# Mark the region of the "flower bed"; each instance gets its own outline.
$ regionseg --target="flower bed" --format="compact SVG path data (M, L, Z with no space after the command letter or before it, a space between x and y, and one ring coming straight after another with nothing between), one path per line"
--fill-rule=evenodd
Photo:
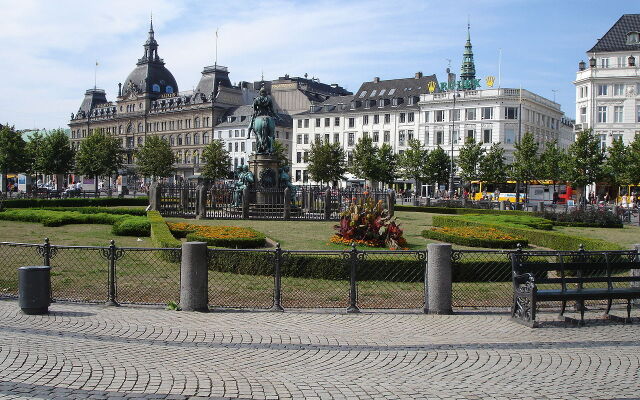
M455 227L434 227L430 230L426 230L422 232L422 236L426 238L473 247L500 248L515 248L519 244L526 247L528 243L527 239L513 236L494 228Z
M266 240L266 236L260 232L254 230L250 228L246 228L230 226L210 226L196 225L185 223L167 223L172 234L176 237L185 237L189 241L201 241L205 242L210 246L233 248L249 248L264 247Z

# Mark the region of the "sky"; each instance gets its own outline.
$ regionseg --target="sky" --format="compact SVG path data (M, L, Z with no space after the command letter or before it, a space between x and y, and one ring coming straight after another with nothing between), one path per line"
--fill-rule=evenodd
M4 89L0 99L0 123L8 123L19 129L66 127L71 113L77 112L86 89L96 87L106 89L108 101L115 100L118 82L123 82L142 55L152 13L159 54L176 79L180 90L191 90L196 86L204 66L214 64L217 31L218 64L228 66L231 82L275 79L285 75L314 77L325 83L337 83L354 93L365 80L413 77L417 71L443 79L450 61L452 71L459 74L469 21L478 78L497 76L500 68L501 87L524 88L558 102L569 117L575 117L575 91L572 83L580 60L588 61L585 53L624 13L640 13L640 2L612 0L477 0L473 1L391 0L352 1L348 0L278 0L268 1L220 0L210 1L144 0L76 1L0 0L2 19L0 26L0 75Z

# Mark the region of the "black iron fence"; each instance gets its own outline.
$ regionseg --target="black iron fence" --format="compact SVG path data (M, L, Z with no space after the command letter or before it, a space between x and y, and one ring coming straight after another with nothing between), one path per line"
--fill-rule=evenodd
M275 249L208 249L209 289L209 305L214 308L286 309L291 308L387 309L402 309L423 310L425 300L427 250L362 250L356 249L319 251ZM43 244L0 243L0 297L16 297L18 293L17 268L28 265L51 265L52 294L53 300L104 303L164 304L179 301L181 248L145 248L117 247L114 242L104 247L52 245L46 240ZM509 308L512 303L512 295L510 251L488 250L453 250L452 255L453 284L452 297L454 308L479 307ZM552 262L568 252L525 252L541 262ZM599 254L603 252L583 252L582 254ZM610 252L614 258L620 252ZM616 271L627 275L630 271Z

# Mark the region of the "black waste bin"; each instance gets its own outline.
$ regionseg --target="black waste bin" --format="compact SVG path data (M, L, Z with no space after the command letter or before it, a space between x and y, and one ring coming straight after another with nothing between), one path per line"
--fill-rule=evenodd
M48 313L48 308L50 304L51 297L50 270L50 266L25 266L18 269L19 281L19 305L23 312L30 315L37 314L44 314Z

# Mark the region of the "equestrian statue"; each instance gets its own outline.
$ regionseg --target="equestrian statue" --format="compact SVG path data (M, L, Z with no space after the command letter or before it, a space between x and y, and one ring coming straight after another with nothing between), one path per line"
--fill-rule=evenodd
M256 134L256 154L273 154L275 141L275 132L276 120L279 118L273 107L273 103L271 98L267 93L264 85L260 90L259 95L254 99L253 108L253 113L248 131L248 139L252 131Z

